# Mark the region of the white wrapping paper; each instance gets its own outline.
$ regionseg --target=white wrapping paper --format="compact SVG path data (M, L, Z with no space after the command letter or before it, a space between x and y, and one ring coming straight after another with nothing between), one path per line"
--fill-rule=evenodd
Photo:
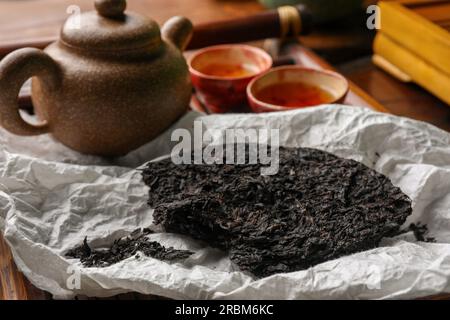
M141 180L140 172L133 169L146 162L171 151L170 130L151 143L123 158L108 160L81 155L64 147L48 136L32 137L16 137L0 129L0 228L10 246L19 269L39 288L49 291L57 298L70 298L77 294L102 297L132 291L174 298L199 299L281 299L414 298L450 291L450 134L424 123L353 107L337 106L324 106L289 112L255 115L219 115L200 117L206 128L280 128L280 145L291 147L311 147L325 150L340 156L357 160L386 175L413 200L413 213L404 225L419 221L427 224L436 243L416 242L410 234L384 240L379 248L323 263L306 270L255 280L234 268L224 253L182 236L164 233L154 233L151 237L164 245L193 250L195 254L182 263L168 263L140 255L105 268L83 268L77 260L64 258L63 253L81 242L87 234L92 247L102 247L140 227L152 226L152 209L146 205L147 189ZM190 113L173 126L189 128L198 114Z

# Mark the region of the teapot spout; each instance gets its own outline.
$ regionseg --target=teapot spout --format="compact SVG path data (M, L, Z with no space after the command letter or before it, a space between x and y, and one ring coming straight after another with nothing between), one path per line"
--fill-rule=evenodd
M182 51L186 48L192 36L193 32L193 27L192 23L189 19L180 16L176 16L171 18L166 22L162 28L162 34L163 38L169 41Z

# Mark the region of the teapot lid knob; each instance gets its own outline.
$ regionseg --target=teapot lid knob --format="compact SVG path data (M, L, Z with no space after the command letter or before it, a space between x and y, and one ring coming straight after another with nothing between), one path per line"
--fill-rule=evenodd
M126 0L95 0L95 7L99 15L100 15L107 18L119 18L123 17L125 9L126 9Z

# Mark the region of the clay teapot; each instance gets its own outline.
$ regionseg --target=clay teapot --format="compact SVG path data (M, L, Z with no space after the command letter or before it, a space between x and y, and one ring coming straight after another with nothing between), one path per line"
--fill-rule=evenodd
M153 20L139 14L125 13L126 0L96 0L95 4L96 10L69 17L61 31L60 39L43 50L24 48L11 53L0 62L0 123L6 130L18 135L35 135L50 133L58 140L69 147L83 153L105 156L117 156L122 155L150 141L167 128L187 110L191 94L191 87L188 68L182 53L192 35L192 23L184 17L173 17L160 29ZM32 99L35 111L41 123L31 124L23 120L18 109L17 98L21 85L32 76Z

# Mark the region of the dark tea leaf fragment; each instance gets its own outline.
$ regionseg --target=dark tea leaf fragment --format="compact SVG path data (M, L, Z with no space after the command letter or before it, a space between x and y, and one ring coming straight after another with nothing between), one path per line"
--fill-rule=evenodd
M420 222L416 222L418 223L411 223L408 227L403 230L399 230L398 235L400 235L412 231L416 241L434 243L432 242L436 242L436 239L434 237L430 237L428 236L429 232L428 227L427 225Z

